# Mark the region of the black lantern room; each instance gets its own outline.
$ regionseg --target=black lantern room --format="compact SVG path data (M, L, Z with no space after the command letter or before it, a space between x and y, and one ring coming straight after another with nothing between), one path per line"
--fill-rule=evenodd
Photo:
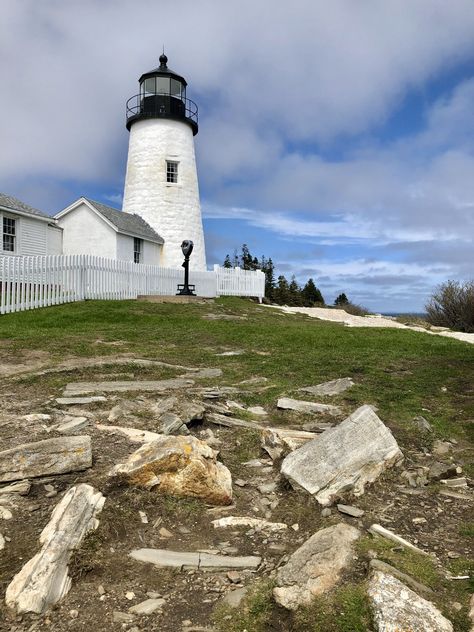
M153 118L164 118L186 122L191 126L194 136L198 131L198 108L194 102L186 98L187 81L180 75L167 67L168 57L163 53L159 59L161 66L142 75L139 80L140 88L140 93L130 98L127 102L126 109L127 120L126 125L129 131L134 121Z

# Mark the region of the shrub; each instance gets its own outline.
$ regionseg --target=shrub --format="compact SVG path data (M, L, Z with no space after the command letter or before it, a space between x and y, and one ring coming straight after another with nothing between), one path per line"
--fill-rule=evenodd
M339 306L350 315L360 316L364 316L370 313L368 309L363 306L355 304L348 302Z
M472 333L474 332L474 281L470 281L462 284L456 281L449 280L438 287L425 307L428 321L431 325L447 327L458 331Z

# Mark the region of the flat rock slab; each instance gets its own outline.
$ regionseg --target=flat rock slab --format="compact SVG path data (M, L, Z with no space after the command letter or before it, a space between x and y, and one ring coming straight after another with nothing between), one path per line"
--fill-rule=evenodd
M281 472L294 487L304 489L314 496L323 507L329 505L344 492L351 490L356 497L364 493L365 483L374 481L386 469L401 460L403 456L392 434L369 406L362 406L339 425L324 432L316 439L307 443L284 458L281 467Z
M394 542L400 546L404 547L413 551L420 554L427 555L429 554L425 551L412 544L400 536L382 526L378 524L373 524L368 528L369 532L373 535L378 535L383 537Z
M98 527L97 516L102 509L105 499L103 495L88 484L81 484L70 489L54 509L50 521L43 530L39 538L43 548L30 560L25 565L13 579L6 591L5 601L8 607L15 609L17 613L33 612L40 614L59 601L70 589L71 579L68 575L68 564L73 550L77 549L87 532Z
M218 413L207 413L205 416L205 420L216 425L227 427L242 427L260 430L265 427L253 422L236 418L229 417Z
M49 439L21 445L5 451L0 452L0 482L5 482L82 470L92 467L91 436L73 436Z
M339 512L349 516L358 518L363 516L365 512L361 509L353 506L341 504L337 504L337 508Z
M89 425L89 420L85 417L77 417L68 420L61 424L56 427L56 431L62 434L74 434L83 430Z
M342 413L339 407L331 405L292 399L290 398L280 398L277 402L277 407L286 410L292 410L298 412L310 414L320 414L324 413L336 416Z
M242 526L249 527L258 531L268 531L273 532L285 530L289 527L284 523L277 523L258 518L229 516L218 519L212 521L214 528L237 527Z
M117 465L110 471L110 477L118 482L149 489L153 488L159 492L172 495L199 498L213 505L227 505L232 503L232 479L229 469L216 460L217 453L205 443L192 436L172 436L162 435L156 440L145 444L136 451L123 463Z
M421 597L392 575L377 570L372 572L369 582L368 593L371 602L376 628L380 632L420 631L427 632L453 632L453 626L432 603Z
M198 570L220 570L257 569L261 562L261 557L255 556L240 556L236 557L196 552L177 552L161 549L139 549L131 552L130 556L135 559L142 562L151 563L158 567L165 568L173 568L183 570L197 569Z
M97 392L131 392L136 391L163 392L168 390L183 389L194 384L194 380L181 378L176 378L172 379L153 381L146 380L86 382L78 382L67 384L63 395L66 397L74 396Z
M262 448L269 454L272 459L277 459L300 447L309 441L314 440L318 435L314 433L305 431L286 429L288 428L266 428L262 430L261 441Z
M151 598L130 607L128 611L133 614L142 615L149 615L157 611L157 610L161 610L166 603L165 599L161 598Z
M339 394L354 386L353 378L347 377L345 378L341 378L330 381L314 386L304 387L297 390L300 392L304 392L319 396L331 396Z
M360 537L360 533L355 527L341 523L321 530L316 533L291 555L287 563L278 570L276 584L273 593L274 597L278 604L290 610L295 610L300 606L310 604L314 597L326 593L338 583L342 570L349 566L353 558L353 544Z
M140 429L119 426L111 425L97 424L96 427L99 430L124 436L134 443L147 443L159 439L162 435L152 432Z
M103 402L107 401L107 398L103 396L85 397L72 397L66 396L68 397L64 397L56 398L56 403L60 405L84 405L97 402Z

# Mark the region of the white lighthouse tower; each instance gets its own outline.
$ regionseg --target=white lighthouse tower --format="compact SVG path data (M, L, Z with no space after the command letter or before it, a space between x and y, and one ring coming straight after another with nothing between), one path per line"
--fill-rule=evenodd
M123 211L140 215L165 239L160 264L165 267L180 268L183 261L181 246L182 240L193 240L194 246L191 264L193 270L206 270L205 248L201 214L193 137L198 133L198 108L194 102L186 98L186 80L167 67L167 55L161 54L159 67L142 75L139 80L140 92L127 101L127 128L130 133L128 157L123 206Z

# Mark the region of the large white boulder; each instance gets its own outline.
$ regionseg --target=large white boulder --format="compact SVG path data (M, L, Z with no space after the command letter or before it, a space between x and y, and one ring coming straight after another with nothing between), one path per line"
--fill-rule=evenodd
M68 491L53 511L50 521L43 530L39 538L42 548L35 556L26 563L7 588L5 599L7 606L14 609L19 613L32 612L40 614L59 601L70 590L71 580L68 574L68 564L73 550L77 549L87 532L98 527L98 517L106 498L91 486L86 484L79 484Z
M372 607L377 632L419 631L428 632L453 632L453 626L432 603L421 597L392 575L377 570L372 572L369 582L368 592Z
M365 483L375 481L382 471L401 460L403 456L392 434L379 418L370 406L365 405L361 407L340 424L327 430L318 437L286 456L281 465L281 472L295 488L302 488L312 494L321 505L329 505L343 493L350 490L357 496L363 494Z
M278 570L276 584L273 592L276 602L290 610L294 610L303 605L308 605L315 597L328 591L338 583L342 570L351 564L353 557L353 544L360 537L360 532L355 528L344 523L340 523L317 532L292 554L288 562Z

